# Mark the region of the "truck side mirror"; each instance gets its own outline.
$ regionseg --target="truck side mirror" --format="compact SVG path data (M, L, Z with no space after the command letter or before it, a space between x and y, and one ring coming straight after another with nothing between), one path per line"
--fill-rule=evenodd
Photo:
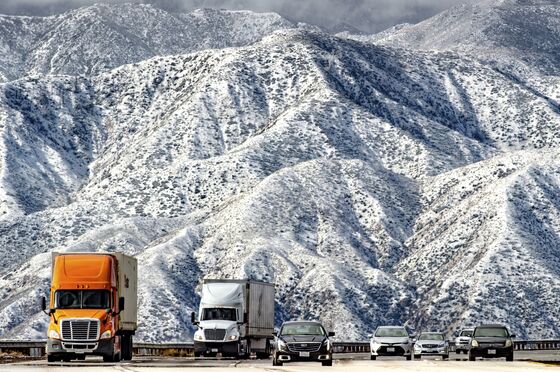
M328 331L328 336L331 337L335 336L335 332L331 332L333 331L329 332Z
M513 334L509 336L512 338L516 338L516 336L517 335Z
M246 312L243 317L243 323L247 324L249 322L248 318L248 314Z
M191 322L193 325L197 325L200 323L196 320L196 316L195 312L191 312Z
M119 313L125 309L125 299L124 297L120 297L119 300Z
M43 296L41 299L41 308L43 312L45 312L47 307L46 304L46 298Z
M272 334L273 336L277 336L278 334L278 332L277 331L273 331Z

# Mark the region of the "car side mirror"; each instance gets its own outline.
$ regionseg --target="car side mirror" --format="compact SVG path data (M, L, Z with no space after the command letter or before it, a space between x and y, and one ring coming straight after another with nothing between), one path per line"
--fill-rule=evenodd
M372 337L373 339L373 334L368 334L367 337L371 339Z
M125 309L125 299L124 297L120 297L119 300L119 304L118 302L119 308L119 313Z
M512 338L516 338L516 336L517 335L513 334L509 336Z
M333 331L329 332L328 331L328 336L331 337L335 336L335 332L331 332Z

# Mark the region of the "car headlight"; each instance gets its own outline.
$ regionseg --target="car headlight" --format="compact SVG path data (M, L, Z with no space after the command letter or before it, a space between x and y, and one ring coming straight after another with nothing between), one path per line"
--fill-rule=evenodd
M419 344L414 344L414 349L420 350L421 348L422 350L422 346Z
M473 339L471 342L471 347L476 348L480 345L479 344L476 340Z
M235 334L231 334L233 335L228 336L228 340L233 341L237 340L239 337L239 335Z
M513 345L513 343L511 339L507 339L509 340L506 340L505 345L505 347L512 347Z
M287 350L287 346L285 342L283 340L279 339L278 339L276 343L277 349L277 350L281 351L285 351Z
M111 330L107 330L103 332L100 338L101 339L110 339L112 337Z
M53 330L51 329L48 334L48 337L52 339L60 339L60 337L59 333L55 330Z
M202 341L204 340L204 336L202 330L203 329L200 329L196 331L194 335L194 340L198 341Z
M329 339L325 339L323 343L326 347L326 350L329 351L331 350L331 343Z

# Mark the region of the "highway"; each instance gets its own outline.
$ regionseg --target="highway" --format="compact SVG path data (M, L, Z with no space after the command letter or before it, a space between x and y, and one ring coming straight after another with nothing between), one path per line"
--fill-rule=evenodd
M502 359L471 362L464 360L456 360L454 353L449 361L444 361L434 358L426 358L419 361L407 361L401 358L381 358L376 361L367 360L369 354L339 354L333 367L323 367L318 363L301 363L285 364L281 367L272 367L270 360L248 360L244 361L212 359L204 360L196 360L192 358L138 357L129 362L113 363L103 363L100 358L93 358L78 362L47 364L46 360L26 361L0 365L0 371L28 372L47 371L51 372L68 371L68 367L85 368L85 372L109 371L132 372L178 371L182 370L195 371L229 371L233 369L246 372L274 371L295 372L299 371L306 372L334 370L358 372L383 371L425 371L458 372L467 371L496 372L513 370L524 371L560 371L560 365L538 363L526 360L531 359L539 361L545 361L556 362L560 361L560 351L525 351L516 353L516 362L506 362Z

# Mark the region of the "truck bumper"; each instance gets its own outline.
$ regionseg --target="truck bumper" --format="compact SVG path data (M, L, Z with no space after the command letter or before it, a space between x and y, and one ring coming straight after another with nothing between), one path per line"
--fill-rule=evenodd
M106 339L95 342L79 343L81 342L68 342L59 340L47 339L46 352L48 355L52 355L72 357L78 355L113 355L114 347L114 339Z
M232 342L208 342L194 341L194 347L195 355L214 355L218 353L236 355L238 355L240 350L238 341Z

